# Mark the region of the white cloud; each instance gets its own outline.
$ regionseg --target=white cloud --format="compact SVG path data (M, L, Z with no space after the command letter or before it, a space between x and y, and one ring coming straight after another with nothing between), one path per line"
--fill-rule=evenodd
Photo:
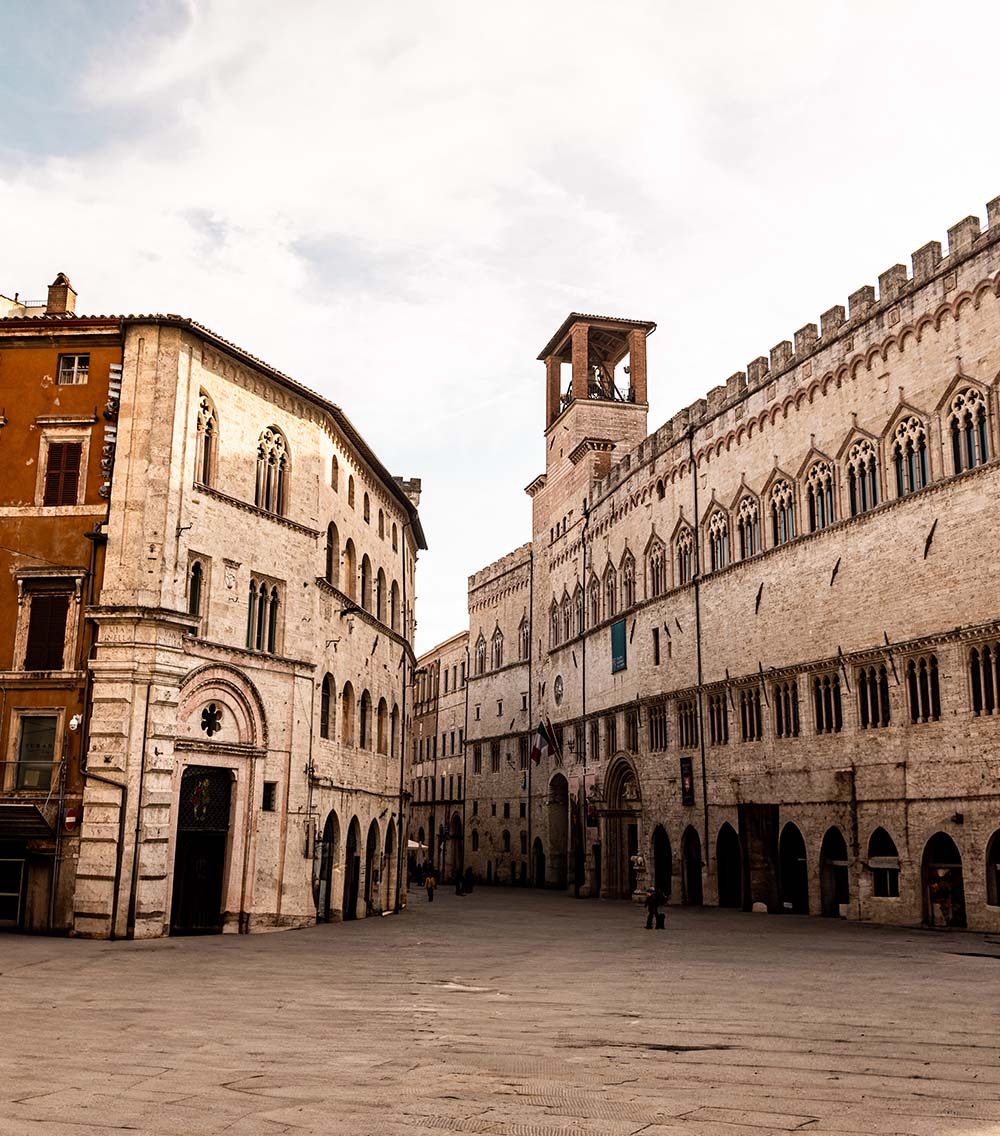
M88 311L184 311L343 403L393 471L425 476L424 522L432 545L419 578L421 645L444 638L463 623L466 575L530 536L524 486L542 466L542 375L536 352L571 308L657 319L660 327L650 344L651 427L888 266L1000 191L991 95L994 5L952 3L946 17L928 2L833 5L509 0L504 6L434 0L412 3L189 1L109 36L102 27L86 73L66 78L104 140L70 156L45 152L43 121L37 151L15 154L0 171L4 264L0 290L39 291L56 270L69 272Z

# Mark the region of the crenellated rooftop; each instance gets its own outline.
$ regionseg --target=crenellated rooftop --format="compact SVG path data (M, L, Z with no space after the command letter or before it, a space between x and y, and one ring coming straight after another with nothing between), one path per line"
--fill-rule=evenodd
M947 229L947 252L943 253L941 241L929 241L911 254L911 271L902 264L894 264L878 275L878 291L869 283L849 294L846 305L836 304L821 314L819 324L808 323L749 363L744 371L739 371L679 412L611 467L607 477L592 486L591 499L594 503L608 494L634 470L685 439L695 428L702 427L821 354L824 369L832 369L865 349L886 334L886 326L899 321L898 308L934 281L942 280L946 293L956 286L951 278L960 265L991 245L1000 242L1000 196L987 203L987 228L982 229L980 218L971 214Z

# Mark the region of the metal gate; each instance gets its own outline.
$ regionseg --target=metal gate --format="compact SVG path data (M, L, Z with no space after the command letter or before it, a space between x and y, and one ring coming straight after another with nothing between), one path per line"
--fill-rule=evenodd
M223 920L222 903L224 875L230 818L232 774L230 770L205 767L188 767L182 777L178 816L171 918L171 934L217 933L221 931Z

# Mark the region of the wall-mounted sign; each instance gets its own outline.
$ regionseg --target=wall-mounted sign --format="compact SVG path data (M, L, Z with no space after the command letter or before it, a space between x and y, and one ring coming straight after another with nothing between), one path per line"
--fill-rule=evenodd
M611 625L611 651L612 661L611 670L613 674L627 669L626 641L626 626L624 620L618 620Z
M695 804L695 800L692 759L688 756L680 756L680 778L682 798L682 804L686 806Z

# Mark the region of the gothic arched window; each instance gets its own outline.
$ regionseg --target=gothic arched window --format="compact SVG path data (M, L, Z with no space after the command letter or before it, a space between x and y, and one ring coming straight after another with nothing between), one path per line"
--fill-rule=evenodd
M564 593L560 606L561 620L561 633L562 641L568 641L572 636L572 612L571 603L568 593Z
M814 463L807 476L807 486L810 532L822 530L834 522L833 471L828 462L821 460Z
M203 581L203 568L200 560L194 560L190 567L188 585L188 614L195 616L201 616Z
M578 635L582 635L585 629L584 610L584 603L583 590L578 582L574 592L573 600L574 624L574 634Z
M481 633L476 643L475 654L476 675L481 675L485 673L486 667L486 644L484 636Z
M929 480L929 472L926 433L923 423L916 416L908 416L898 424L893 434L892 455L896 476L897 496L902 497L926 487Z
M388 707L385 698L380 698L378 705L376 723L376 748L378 753L387 755L389 746L389 739L388 735L389 727Z
M331 468L331 487L334 491L338 491L339 473L339 462L337 456L333 454Z
M195 482L205 486L214 485L218 435L218 422L217 415L213 402L205 392L200 392L197 425L197 437Z
M1000 705L1000 644L982 644L970 652L969 663L973 711L976 716L996 714Z
M526 615L524 616L519 627L519 658L523 661L528 660L530 656L530 624Z
M590 620L591 626L596 626L600 621L600 585L598 580L594 577L589 586L589 592Z
M399 607L400 593L397 581L393 579L390 589L390 605L389 609L390 623L390 627L395 631L399 631Z
M370 612L372 609L372 568L370 559L368 555L364 554L362 558L361 567L361 605L365 610Z
M852 444L847 457L847 471L851 516L856 516L873 508L878 504L878 465L876 449L869 439L862 439Z
M550 646L555 647L559 642L559 607L555 600L553 600L550 609Z
M712 571L717 571L727 567L730 562L730 553L728 520L725 514L721 509L717 509L713 514L709 522L708 531L710 554L710 565Z
M363 519L365 523L370 523L370 499L369 494L365 491L363 498Z
M650 598L664 594L667 589L666 576L666 551L661 541L655 540L650 547L648 554L648 569L649 591Z
M769 497L769 507L772 524L772 544L776 547L792 540L795 535L793 493L790 483L784 479L780 479L772 486Z
M343 689L341 705L341 736L342 744L349 746L354 746L354 727L355 697L352 684L348 681Z
M605 618L611 618L616 614L617 608L617 573L613 567L609 566L606 572L604 580L605 606Z
M493 633L491 647L491 669L498 669L503 666L503 652L504 636L498 626Z
M987 428L987 416L985 400L978 389L970 387L959 393L952 399L950 425L954 472L960 473L989 461L989 450Z
M328 673L323 678L321 692L320 737L326 739L331 738L335 722L335 709L336 689L332 675Z
M737 512L737 527L739 540L740 560L746 559L759 553L761 549L760 532L759 507L756 499L750 496L745 496L740 502Z
M355 506L355 483L353 475L351 474L348 479L348 503L349 507L354 508Z
M339 535L336 525L331 522L328 526L326 540L326 566L325 577L328 583L338 586L339 580L339 562L340 558L339 545Z
M364 749L370 749L372 741L371 731L372 725L372 702L370 694L367 689L362 692L360 702L358 747Z
M630 552L625 554L621 566L621 583L622 609L626 610L634 605L636 601L635 578L635 562Z
M255 503L258 508L280 515L285 514L287 501L287 481L289 462L287 443L281 431L274 427L269 427L260 434L257 453L257 473Z
M686 526L679 531L675 541L678 586L682 586L691 582L694 575L694 542L691 529Z

